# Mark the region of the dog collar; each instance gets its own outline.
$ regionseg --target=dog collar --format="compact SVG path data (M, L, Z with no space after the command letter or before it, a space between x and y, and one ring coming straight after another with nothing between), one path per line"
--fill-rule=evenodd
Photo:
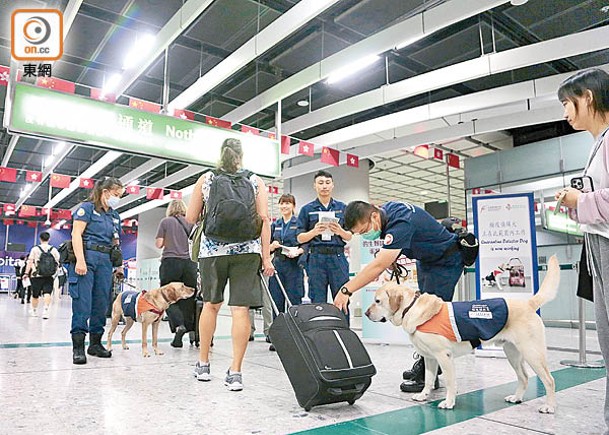
M416 291L413 299L409 306L404 309L402 313L402 321L409 310L410 310L417 300L421 295L422 294L418 291Z

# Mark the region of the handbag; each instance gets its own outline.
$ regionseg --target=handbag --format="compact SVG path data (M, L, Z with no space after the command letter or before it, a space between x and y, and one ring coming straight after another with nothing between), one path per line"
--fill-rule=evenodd
M75 254L73 249L73 245L71 240L67 240L58 247L58 251L60 256L59 262L62 264L70 263L71 264L76 264L76 259Z
M589 301L594 302L593 291L593 279L588 270L587 247L584 239L579 266L578 277L577 293L576 293L578 297L585 299Z
M198 261L200 250L200 246L203 233L204 223L203 211L192 229L189 236L189 247L190 257L191 261L197 263Z

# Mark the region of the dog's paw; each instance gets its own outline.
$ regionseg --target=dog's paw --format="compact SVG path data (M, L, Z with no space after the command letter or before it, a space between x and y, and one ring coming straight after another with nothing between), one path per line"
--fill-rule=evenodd
M143 352L143 357L147 358L151 356L148 352Z
M417 393L412 396L412 400L420 402L425 401L427 400L428 394L424 393Z
M450 401L447 399L445 400L444 400L438 404L438 408L443 409L448 409L450 410L454 408L455 404L455 402L454 401Z
M522 403L522 397L514 395L509 395L504 398L505 401L511 403L516 404L518 404Z
M159 350L155 350L155 355L160 356L164 355L164 352Z
M129 350L129 346L125 345L122 346L123 350Z
M539 412L545 414L554 414L555 410L555 408L554 407L547 404L541 405L538 409Z

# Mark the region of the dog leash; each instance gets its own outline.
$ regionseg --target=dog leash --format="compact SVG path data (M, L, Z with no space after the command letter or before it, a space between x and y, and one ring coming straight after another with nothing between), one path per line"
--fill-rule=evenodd
M402 313L402 321L409 310L410 310L417 300L421 295L422 294L418 291L416 291L413 299L409 306L404 309Z
M408 269L404 266L396 262L393 262L390 267L391 269L391 273L390 280L396 279L397 284L400 284L400 278L406 278L408 275Z

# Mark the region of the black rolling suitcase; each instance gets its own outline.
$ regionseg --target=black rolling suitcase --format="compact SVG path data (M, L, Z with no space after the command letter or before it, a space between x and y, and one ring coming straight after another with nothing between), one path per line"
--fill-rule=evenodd
M362 396L370 385L372 376L377 373L366 350L358 336L349 329L344 314L333 305L325 303L291 306L283 285L275 274L289 307L287 313L279 313L271 297L273 308L277 316L270 329L269 334L295 393L299 405L308 411L314 406L346 401L351 405ZM270 294L266 281L261 277L266 291Z

